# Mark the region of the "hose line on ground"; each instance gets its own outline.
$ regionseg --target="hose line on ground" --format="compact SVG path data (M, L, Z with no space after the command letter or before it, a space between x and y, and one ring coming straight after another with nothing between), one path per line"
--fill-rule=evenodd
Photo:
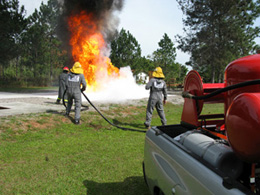
M81 92L85 98L94 109L102 116L104 120L105 120L111 125L123 130L126 130L139 132L146 133L146 131L138 129L134 129L130 128L122 127L115 124L114 124L107 119L95 106L88 98L84 93L85 92ZM66 109L67 107L65 103L64 98L66 92L66 88L63 94L63 104Z
M104 120L105 120L111 125L120 129L125 130L134 131L146 133L146 131L138 129L135 129L123 127L117 125L108 120L95 106L88 98L84 93L83 91L82 93L85 98L94 109L102 116Z
M220 89L217 90L209 94L201 96L196 96L192 94L188 93L190 92L185 91L182 93L182 97L185 98L193 99L198 100L203 100L209 98L210 98L219 94L223 92L224 92L235 89L247 86L260 84L260 79L256 79L256 80L247 81L236 84Z

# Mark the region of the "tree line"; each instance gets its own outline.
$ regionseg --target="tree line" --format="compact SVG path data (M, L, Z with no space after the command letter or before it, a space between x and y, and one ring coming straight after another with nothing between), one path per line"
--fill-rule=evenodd
M183 36L177 35L178 48L191 55L190 60L188 63L203 76L204 82L223 82L224 76L224 70L227 64L236 59L247 55L256 53L260 46L255 43L255 38L259 37L260 30L259 26L255 26L254 23L259 16L260 12L260 0L180 0L176 0L184 14L183 22L185 35Z
M259 17L260 11L259 0L225 0L221 1L215 0L176 0L184 14L183 22L185 32L185 36L177 35L174 40L178 45L175 46L173 41L165 32L158 44L158 49L148 56L142 56L140 45L134 36L128 31L123 28L117 32L109 44L111 48L110 57L112 64L119 68L126 66L130 66L134 74L142 72L148 73L156 67L160 65L163 69L166 77L166 82L182 83L185 76L188 70L186 65L189 65L200 73L204 79L204 82L219 82L223 81L223 74L225 66L230 62L235 59L255 52L260 47L254 42L255 38L259 36L260 31L259 27L254 27L254 21ZM49 86L58 82L58 76L61 72L62 67L68 63L68 51L62 47L62 44L57 34L58 20L62 13L62 7L57 0L49 0L46 5L42 3L39 9L34 11L30 16L26 17L26 11L24 7L19 5L19 0L0 0L0 36L1 40L0 49L0 85L35 86ZM177 48L191 55L189 62L184 65L176 62L176 50ZM174 25L174 20L173 23L168 25Z
M1 50L0 55L0 72L1 78L0 83L3 85L9 84L19 86L34 86L32 85L41 86L49 86L57 77L66 60L66 51L61 49L61 43L58 39L55 30L57 26L57 20L61 12L61 8L56 0L50 0L47 5L42 3L39 9L34 11L29 17L25 17L26 11L22 5L20 8L18 0L0 0L0 32L1 42L0 46Z

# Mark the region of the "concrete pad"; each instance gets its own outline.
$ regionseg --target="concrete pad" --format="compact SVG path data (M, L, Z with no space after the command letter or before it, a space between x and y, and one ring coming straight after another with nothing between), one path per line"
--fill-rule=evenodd
M58 96L56 91L49 91L51 92L35 93L16 93L4 92L0 92L0 117L16 115L23 114L35 113L54 112L65 112L65 107L61 104L55 104L56 100ZM179 95L174 95L170 94L172 95L168 95L168 100L166 100L175 104L180 104L184 102L183 98ZM105 104L109 105L110 102L106 101L98 101L94 99L93 103L97 106ZM140 102L139 100L127 100L120 102L116 102L119 103L128 104ZM82 104L89 106L89 110L92 108L86 100L82 94ZM87 109L82 107L82 111ZM103 105L101 109L104 109ZM90 98L91 102L93 100ZM144 100L147 102L147 99Z
M35 113L48 112L65 111L65 107L61 104L55 104L55 102L57 98L57 92L32 93L18 93L0 92L0 117L24 114Z
M0 106L6 108L4 109L0 109L0 117L5 116L17 115L22 114L36 113L45 112L53 112L59 110L65 110L65 108L61 106L59 108L51 106L40 105L28 103L22 102L11 102L9 103L0 104L2 105Z
M4 92L0 92L0 99L4 99L17 98L23 98L38 97L42 97L54 99L57 99L58 95L57 96L57 92L52 92L36 93L18 93Z

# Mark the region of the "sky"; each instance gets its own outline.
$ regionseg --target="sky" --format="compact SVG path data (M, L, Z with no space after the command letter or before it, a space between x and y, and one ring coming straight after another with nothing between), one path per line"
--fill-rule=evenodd
M182 15L182 11L179 9L175 0L126 0L124 7L119 16L120 19L119 30L123 28L129 31L137 40L141 46L143 56L151 55L154 51L159 48L158 42L162 39L165 32L170 38L173 42L175 47L178 45L175 41L175 36L178 34L183 35ZM189 56L177 50L177 57L176 61L183 64L189 60Z
M120 22L118 28L118 32L123 28L131 33L136 39L140 45L142 52L142 56L150 55L159 48L158 43L163 37L165 33L168 35L173 42L175 47L177 47L177 44L175 38L176 35L183 35L182 12L178 7L176 0L125 0L124 6L121 12L114 13L119 17ZM45 5L48 0L19 0L20 5L24 5L27 12L27 16L33 13L34 10L39 8L42 1ZM178 50L177 51L176 62L183 64L189 60L189 55ZM258 19L256 23L260 27L260 19ZM260 45L260 37L255 41Z
M166 33L174 43L175 48L177 45L174 39L177 34L182 34L182 11L178 9L177 4L175 0L125 0L124 6L121 12L114 13L119 17L120 22L118 28L118 32L123 28L131 33L136 39L140 45L142 52L142 56L150 55L159 48L158 43L163 37L164 33ZM19 4L24 5L28 16L34 12L34 10L39 8L42 1L45 5L48 0L19 0ZM178 50L177 51L177 56L176 61L182 64L189 60L189 56Z

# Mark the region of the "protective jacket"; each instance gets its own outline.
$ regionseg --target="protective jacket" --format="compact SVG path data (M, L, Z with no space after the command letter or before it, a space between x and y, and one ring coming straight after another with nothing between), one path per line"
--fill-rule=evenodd
M150 99L163 100L163 96L164 96L164 100L167 100L167 93L166 84L164 80L159 78L151 78L149 82L147 83L145 88L148 90L150 89Z

